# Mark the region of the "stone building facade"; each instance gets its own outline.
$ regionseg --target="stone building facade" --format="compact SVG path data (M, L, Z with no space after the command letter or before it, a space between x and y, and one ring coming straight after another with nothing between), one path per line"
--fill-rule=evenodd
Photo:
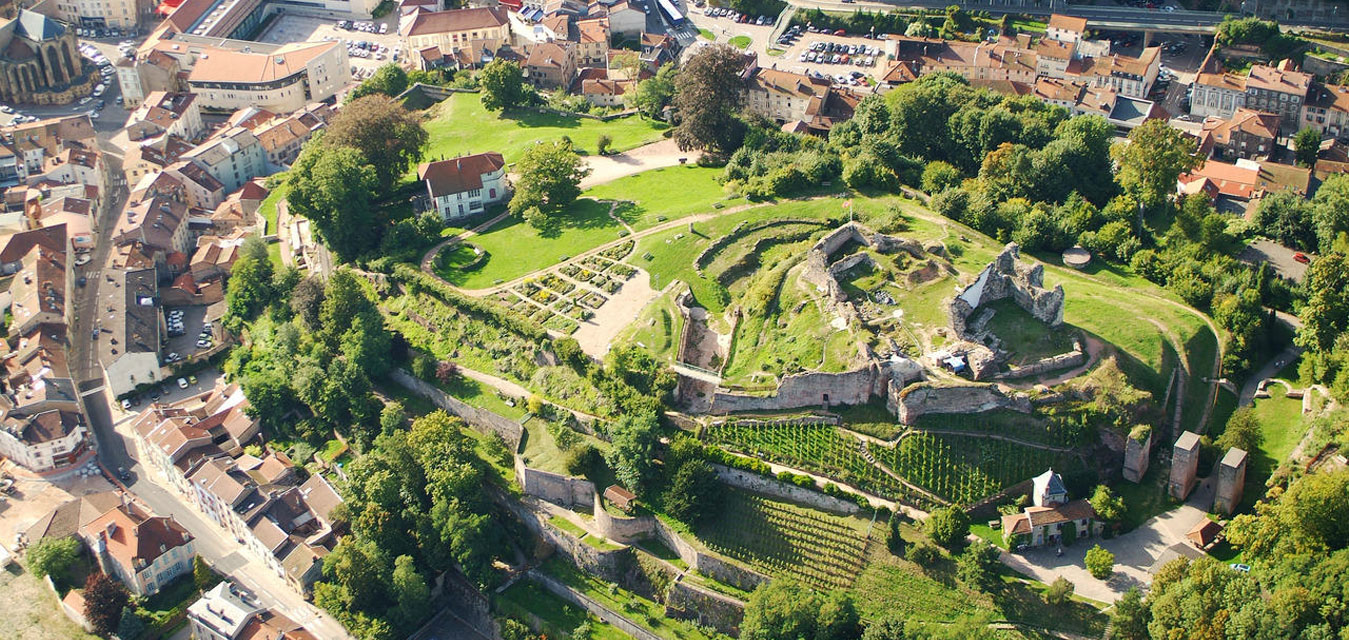
M0 24L0 102L11 104L65 104L91 93L96 80L95 74L90 73L78 51L75 30L41 14L24 9L18 12L17 17Z

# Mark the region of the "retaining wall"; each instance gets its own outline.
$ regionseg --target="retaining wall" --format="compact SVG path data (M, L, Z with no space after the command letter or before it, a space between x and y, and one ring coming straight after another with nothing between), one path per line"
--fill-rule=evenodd
M912 425L922 415L947 413L964 414L977 413L998 409L1008 409L1029 414L1031 410L1031 404L1027 396L1020 394L1009 396L990 385L966 385L938 386L925 382L910 385L901 389L892 384L887 399L887 407L895 413L901 424Z
M831 512L847 515L855 514L861 510L858 504L808 488L795 485L762 475L717 464L713 464L719 480L728 485L775 498Z
M746 591L751 591L760 584L768 582L769 577L754 570L721 560L699 549L676 533L663 522L657 519L654 524L654 533L656 538L679 555L681 559L693 569L720 582L731 585Z
M517 481L520 485L523 493L566 507L591 506L591 496L595 494L595 486L589 480L541 470L528 467L522 456L518 452L515 456L514 467Z
M528 572L528 577L550 592L565 600L585 609L599 618L613 625L637 640L662 640L659 636L644 628L637 625L621 615L582 593L559 581L536 570L532 569Z
M1043 358L1031 364L1006 371L995 375L994 379L1015 379L1035 376L1050 372L1062 370L1078 366L1086 362L1087 354L1080 347L1072 351Z
M593 512L595 527L608 539L623 543L629 543L650 536L654 529L655 518L650 516L630 517L616 516L605 510L602 497L597 493L593 493Z
M519 423L490 411L474 407L450 396L434 386L401 369L394 369L391 373L391 378L400 385L426 398L438 407L460 418L481 432L495 432L501 435L512 449L517 447L522 437L522 428Z
M738 637L740 624L743 620L745 603L731 597L681 581L671 585L666 604L666 614L673 618L692 621L700 625L712 626L722 633Z
M804 372L783 377L774 394L766 396L759 396L718 391L713 397L708 412L718 414L746 411L772 411L825 405L854 404L865 404L877 391L877 387L883 382L881 369L876 364L869 364L860 369L839 373Z

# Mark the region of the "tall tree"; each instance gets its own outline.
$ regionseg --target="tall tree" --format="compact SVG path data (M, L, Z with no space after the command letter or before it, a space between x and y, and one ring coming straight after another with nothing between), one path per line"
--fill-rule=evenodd
M422 124L421 117L408 111L398 102L389 96L377 94L359 98L346 105L333 116L321 139L323 146L336 147L347 146L359 150L366 161L373 166L379 187L387 191L401 178L410 166L421 159L423 151L430 138ZM358 229L364 233L369 233L369 229Z
M1255 219L1259 232L1286 246L1301 250L1314 251L1317 245L1316 229L1314 225L1314 204L1303 197L1291 191L1284 190L1271 193L1261 199L1255 215Z
M498 57L487 64L477 76L482 93L482 103L488 111L500 111L513 109L528 104L530 96L530 90L525 84L522 71L518 63Z
M1321 352L1329 352L1337 340L1349 327L1349 296L1344 295L1349 289L1349 256L1339 253L1332 253L1316 259L1307 271L1303 287L1308 296L1300 311L1299 318L1303 323L1296 339L1297 344L1308 349Z
M1147 627L1149 620L1148 612L1140 591L1136 586L1130 588L1115 604L1115 608L1111 615L1114 631L1113 637L1117 637L1121 640L1148 640L1148 631Z
M430 593L426 580L417 569L413 558L408 555L401 555L395 561L394 569L391 576L391 593L397 603L397 609L404 628L411 628L427 615L430 602Z
M677 468L664 502L668 514L683 522L694 526L719 515L720 500L723 490L714 470L705 460L688 460Z
M273 274L272 263L265 253L260 260L253 254L246 253L235 262L231 269L226 288L226 299L228 315L243 321L251 320L274 299L272 283Z
M290 298L290 305L294 314L304 323L304 327L310 331L316 331L320 328L319 319L319 313L324 297L324 285L322 279L317 276L310 276L297 284L292 291Z
M699 149L728 153L738 146L743 127L736 116L743 100L741 74L746 64L744 55L738 49L722 44L702 47L684 63L674 82L676 90L674 100L678 121L673 137L682 150Z
M928 536L936 543L949 549L963 542L969 531L969 524L968 517L960 509L953 507L941 507L932 511L924 525L924 529Z
M1264 439L1259 417L1250 407L1241 407L1232 413L1216 443L1220 450L1226 450L1234 447L1249 452L1255 452Z
M409 87L409 77L406 71L398 64L390 62L378 68L376 72L350 92L347 98L348 102L355 100L368 95L379 94L395 98Z
M1321 138L1319 133L1309 127L1304 128L1294 135L1293 141L1295 152L1296 163L1301 166L1314 168L1319 154Z
M1114 574L1115 557L1113 553L1097 544L1087 551L1085 558L1085 565L1089 573L1094 577L1100 580L1105 580Z
M1130 132L1127 142L1117 143L1110 152L1118 166L1117 179L1124 190L1138 198L1148 207L1160 206L1174 193L1178 176L1196 167L1202 161L1196 153L1196 143L1162 120L1153 118Z
M41 539L30 547L25 554L30 569L36 576L49 576L58 583L65 578L66 572L78 557L80 549L80 543L72 537L64 537L58 538L50 537Z
M537 144L527 149L516 164L518 177L515 182L515 192L509 204L510 211L514 214L523 216L535 226L543 228L580 195L580 182L590 172L573 149L570 140L563 139L547 143Z
M1313 200L1312 218L1316 231L1320 252L1327 253L1334 250L1336 241L1349 230L1349 174L1335 174L1328 177L1317 190Z
M84 596L85 602L84 615L96 632L103 634L111 633L117 629L123 610L130 598L126 588L120 583L113 580L105 574L98 572L90 575L84 586Z
M654 77L642 80L638 83L632 93L625 95L625 99L631 107L636 108L642 116L655 119L660 117L665 108L671 104L676 91L675 82L678 72L672 63L667 63L658 70Z
M612 446L606 457L607 462L614 471L617 479L623 486L635 492L645 489L655 470L654 464L655 450L659 437L656 416L652 414L633 415L628 414L623 416L610 428Z
M311 143L301 153L289 175L290 190L288 200L291 211L312 221L319 235L340 261L351 262L377 244L378 235L372 232L375 222L375 214L371 201L379 183L377 172L360 150L346 146L315 145Z

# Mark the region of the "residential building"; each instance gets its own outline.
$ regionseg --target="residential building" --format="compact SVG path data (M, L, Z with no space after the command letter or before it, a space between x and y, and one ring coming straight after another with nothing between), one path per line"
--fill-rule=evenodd
M206 132L202 121L200 107L197 103L195 94L183 92L154 91L147 95L142 103L132 112L127 124L126 129L131 142L167 135L176 136L184 140L193 141L199 140Z
M223 201L227 192L225 186L218 180L202 165L184 159L177 162L164 169L163 173L176 179L184 188L184 202L188 207L212 210Z
M176 92L185 90L187 85L179 59L163 51L151 50L140 59L132 58L120 58L114 65L118 83L126 108L131 109L138 107L148 94L159 91Z
M1046 39L1059 42L1076 43L1084 39L1087 26L1087 19L1056 14L1053 14L1046 27Z
M596 106L603 107L624 107L624 97L627 92L634 89L637 81L631 80L612 80L605 78L583 80L581 86L581 94L587 101Z
M205 142L183 155L181 159L190 161L204 169L222 185L226 194L242 187L244 183L254 178L271 174L268 164L266 151L254 133L243 127L231 127L217 132Z
M1278 114L1257 111L1243 107L1236 110L1230 119L1209 118L1204 121L1202 132L1212 138L1213 157L1222 159L1237 158L1268 158L1275 149L1280 126L1280 118Z
M185 528L169 517L156 516L133 502L127 502L95 519L80 529L80 535L104 572L119 579L133 594L147 597L155 594L179 576L191 573L195 550L195 541Z
M226 236L204 235L197 238L197 246L191 257L190 272L195 282L200 283L228 275L234 263L240 257L240 248L250 233L242 229L238 229Z
M1324 137L1340 139L1349 139L1349 88L1343 85L1325 85L1315 84L1309 89L1301 119L1301 127L1314 129Z
M197 57L188 77L188 87L197 95L202 109L228 111L256 107L279 113L289 113L303 108L306 104L331 99L350 82L351 74L346 48L339 42L284 44L270 52L219 48L204 49Z
M78 51L75 29L35 11L20 9L15 18L0 21L0 86L0 103L12 105L26 103L43 105L66 104L93 92L97 74L89 74Z
M969 43L891 35L885 42L886 51L893 62L884 77L887 83L894 85L911 81L921 76L942 71L951 71L970 80L1007 80L1030 85L1034 83L1038 73L1038 62L1034 52L1008 43Z
M577 48L576 56L578 66L591 67L607 67L610 36L610 26L607 18L597 18L579 21L575 23Z
M270 193L260 179L254 179L245 184L241 189L231 194L216 209L212 215L212 233L219 235L227 235L237 229L254 229L259 223L261 217L256 214L262 203Z
M22 533L27 543L31 545L47 538L57 539L78 536L81 528L123 504L123 494L115 491L105 491L72 498L64 502L42 516Z
M417 177L426 184L427 193L433 207L446 222L481 213L486 206L505 200L509 192L509 186L506 180L504 159L500 153L491 152L420 164Z
M1257 65L1252 66L1246 79L1246 93L1245 108L1277 114L1290 134L1302 119L1302 110L1310 89L1311 75L1293 69L1291 60L1284 59L1277 66Z
M98 28L112 28L126 30L134 30L141 23L152 17L156 4L146 0L112 0L108 1L90 0L60 0L46 5L54 10L54 18L83 27Z
M178 161L181 156L192 150L194 146L185 140L173 135L164 135L144 140L133 145L124 153L123 168L127 184L136 185L147 175L161 171Z
M1145 100L1160 74L1161 54L1161 47L1149 47L1144 49L1138 58L1121 55L1113 55L1102 57L1084 57L1071 60L1064 74L1067 79L1086 82L1094 86L1111 88L1121 95Z
M100 309L112 309L106 314L99 313L98 354L110 395L118 397L136 390L139 385L155 383L162 379L160 364L160 353L163 336L163 317L160 313L156 270L152 267L129 270L114 269L104 274L105 282L100 284L98 305Z
M1094 534L1097 527L1095 511L1087 500L1069 500L1060 475L1051 469L1034 478L1031 491L1032 506L1026 507L1022 513L1003 515L1001 521L1004 538L1009 546L1023 545L1036 546L1047 544L1062 544L1065 533L1071 530L1070 536L1075 539L1088 537Z
M227 579L205 593L186 610L194 640L316 640L315 636L296 623L275 611L263 609L252 595L244 591Z
M162 266L169 253L189 253L192 247L188 221L188 205L182 201L161 195L156 195L130 203L122 216L118 218L112 234L112 243L121 246L135 243L158 264Z
M745 108L781 123L803 121L809 129L818 132L827 131L833 124L850 118L858 100L851 92L832 86L831 80L779 70L754 67L749 73L744 90Z
M640 51L639 58L646 66L648 71L654 73L665 64L675 62L678 55L678 47L674 39L665 34L653 34L642 31L640 38Z
M475 52L494 52L504 45L510 45L512 41L509 19L505 7L459 9L432 12L418 9L400 21L399 31L409 52L437 45L443 50L463 49Z
M610 32L629 38L639 38L646 28L646 16L645 12L632 6L627 0L623 0L605 7L601 3L592 5L589 13L591 17L602 16L608 19Z
M542 89L568 91L576 75L577 63L577 46L570 42L544 42L533 45L529 50L524 67L528 81L537 88Z
M302 109L288 115L279 115L256 109L247 109L237 113L229 121L253 132L262 147L268 166L275 170L285 170L297 157L303 145L317 132L325 128L333 109L325 103L309 103Z
M97 147L92 122L86 114L75 116L56 117L18 125L0 126L0 188L27 182L30 177L44 172L50 159L69 147L94 151Z

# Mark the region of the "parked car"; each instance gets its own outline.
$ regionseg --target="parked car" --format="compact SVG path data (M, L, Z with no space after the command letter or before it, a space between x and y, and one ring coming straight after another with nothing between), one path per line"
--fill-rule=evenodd
M120 405L123 410L128 410L132 407L130 400L126 399L122 399L120 402Z
M1310 259L1306 254L1299 252L1295 252L1292 258L1297 262L1305 264L1310 264Z
M1228 566L1233 570L1243 573L1250 573L1250 566L1246 564L1240 563L1233 563Z

